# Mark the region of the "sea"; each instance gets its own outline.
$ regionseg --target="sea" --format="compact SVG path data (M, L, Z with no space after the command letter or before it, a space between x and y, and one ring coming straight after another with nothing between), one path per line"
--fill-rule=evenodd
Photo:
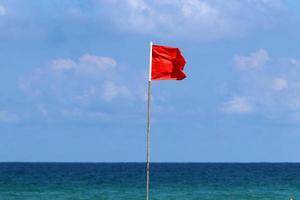
M292 198L295 200L300 199L300 164L284 163L152 163L150 177L150 200L252 200L256 199L263 200L288 200ZM0 200L145 200L145 195L146 167L145 163L0 163Z

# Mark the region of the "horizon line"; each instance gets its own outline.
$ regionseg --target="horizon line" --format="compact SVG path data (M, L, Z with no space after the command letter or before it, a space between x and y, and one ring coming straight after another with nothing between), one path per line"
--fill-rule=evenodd
M125 161L114 161L110 162L102 161L103 162L97 161L0 161L0 164L10 164L8 163L16 164L20 163L20 164L24 163L35 164L40 164L38 163L45 164L49 163L66 164L146 164L146 160L145 162ZM255 161L251 162L247 161L243 162L237 162L223 161L217 162L219 161L209 162L201 162L191 161L183 162L178 161L172 162L174 161L170 162L149 162L152 164L300 164L300 161Z

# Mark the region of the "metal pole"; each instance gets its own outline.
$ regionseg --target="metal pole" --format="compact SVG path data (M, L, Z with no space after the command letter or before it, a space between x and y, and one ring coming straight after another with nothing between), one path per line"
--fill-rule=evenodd
M147 131L147 166L146 189L146 200L150 199L149 198L149 183L150 167L150 109L151 93L151 81L148 81L148 110Z
M147 124L147 163L146 186L146 200L149 200L149 189L150 171L150 118L151 94L151 78L152 60L152 42L150 42L150 55L149 68L149 72L148 89L148 107Z

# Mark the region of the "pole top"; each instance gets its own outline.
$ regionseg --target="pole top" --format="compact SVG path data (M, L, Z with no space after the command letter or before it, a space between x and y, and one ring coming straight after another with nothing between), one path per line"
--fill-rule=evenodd
M149 65L149 81L151 81L152 67L152 49L153 43L154 42L150 41L150 50Z

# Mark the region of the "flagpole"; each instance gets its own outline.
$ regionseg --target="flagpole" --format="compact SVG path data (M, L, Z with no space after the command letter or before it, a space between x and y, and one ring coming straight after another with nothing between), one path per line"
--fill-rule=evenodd
M147 159L146 163L147 167L146 181L146 200L149 200L149 189L150 171L150 115L151 97L151 79L152 61L152 47L153 43L151 41L150 43L150 52L149 67L149 71L148 88L148 107L147 124Z

